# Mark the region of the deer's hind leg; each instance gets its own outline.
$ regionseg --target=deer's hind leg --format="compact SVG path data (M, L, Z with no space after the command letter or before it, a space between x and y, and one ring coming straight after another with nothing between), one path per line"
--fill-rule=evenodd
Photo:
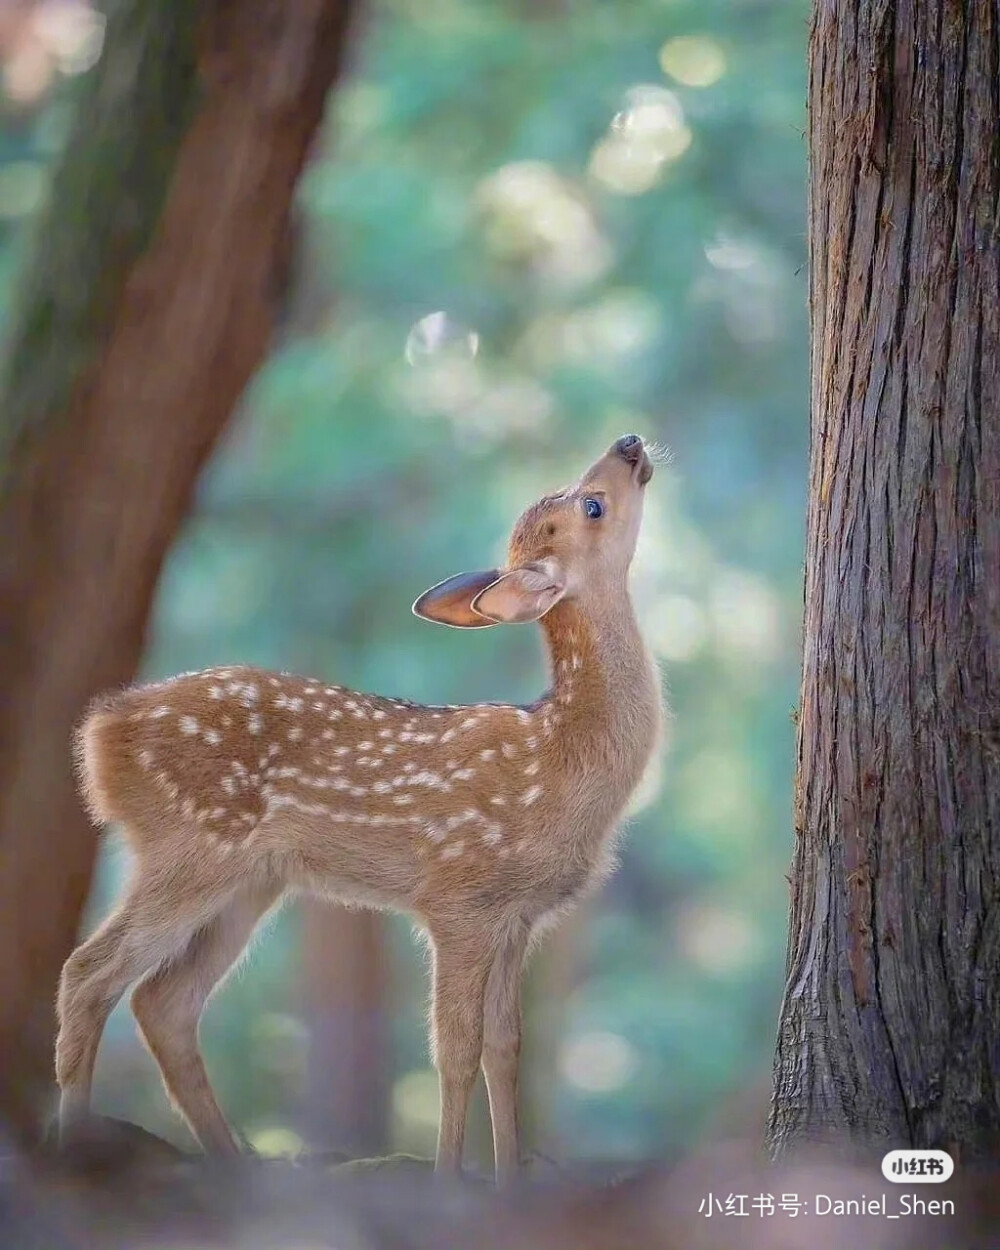
M55 1064L60 1093L60 1137L65 1143L74 1126L86 1118L89 1110L93 1071L101 1036L108 1016L129 984L182 949L213 907L210 898L201 900L201 907L179 907L175 896L154 881L137 875L121 905L68 958L61 973L57 1004L59 1030L56 1043Z
M477 1076L482 1054L484 998L487 979L493 960L494 946L476 934L450 935L431 927L434 946L432 1004L432 1040L434 1060L439 1073L440 1113L435 1170L446 1173L459 1172L461 1167L468 1103Z
M505 1185L516 1176L519 1164L518 1109L518 1070L522 1028L521 983L530 930L527 922L519 921L501 941L488 976L484 1007L484 1032L481 1064L487 1086L493 1137L497 1185Z
M193 934L183 952L148 975L134 990L130 1003L143 1037L160 1070L167 1093L205 1150L235 1153L239 1148L213 1093L198 1045L198 1022L208 998L240 956L262 916L273 906L283 887L271 881L241 888L215 917Z

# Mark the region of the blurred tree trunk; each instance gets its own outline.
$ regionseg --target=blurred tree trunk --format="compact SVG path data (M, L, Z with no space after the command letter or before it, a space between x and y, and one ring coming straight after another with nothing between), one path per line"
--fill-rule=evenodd
M309 1050L305 1123L310 1143L356 1155L371 1155L385 1151L392 1068L386 1014L387 957L383 918L374 912L349 910L318 899L303 901L303 968L305 1011L309 1032Z
M294 188L340 61L351 0L121 0L111 6L103 55L84 87L74 132L55 172L50 206L43 215L18 288L0 386L0 1072L0 1115L30 1134L51 1068L52 1003L60 965L72 946L93 863L97 835L87 825L74 791L68 746L71 727L95 691L134 677L161 562L189 505L195 479L266 349L288 258L288 219Z
M802 686L788 971L778 1039L769 1141L775 1155L805 1139L834 1134L871 1150L905 1145L945 1147L968 1159L1000 1152L1000 412L1000 12L995 3L942 0L822 0L816 7L810 51L812 439Z

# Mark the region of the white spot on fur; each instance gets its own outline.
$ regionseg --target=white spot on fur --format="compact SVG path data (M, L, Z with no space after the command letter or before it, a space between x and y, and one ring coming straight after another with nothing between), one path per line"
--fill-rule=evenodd
M248 718L247 725L248 732L252 735L257 735L261 732L262 726L262 721L260 715L252 712Z
M450 785L438 774L425 769L412 774L408 780L408 785L423 785L432 788L447 791L451 789Z
M543 793L543 788L536 784L523 793L520 799L521 806L529 806L535 802Z
M147 749L144 749L139 752L139 761L142 767L148 771L151 767L153 763L153 755L151 751Z
M502 826L494 822L489 822L482 836L483 841L489 845L494 845L502 839Z
M219 745L223 739L221 733L217 730L211 728L204 731L204 740L211 745Z
M496 806L506 806L506 798L502 795L496 795L490 797L490 803Z
M443 848L441 852L441 859L448 860L458 858L463 852L465 844L463 839L459 839Z
M540 766L540 762L537 759L523 770L525 776L533 776L538 773Z
M220 700L223 696L223 690L221 686L213 684L209 686L207 692L209 697L214 700Z
M413 803L413 799L411 795L396 795L393 799L393 803L398 806L409 805Z
M501 745L501 750L504 757L510 759L516 755L517 751L516 746L508 742L503 742Z
M479 752L480 760L489 761L495 757L496 753L495 749L487 749Z
M303 729L299 726L294 726L288 731L287 736L288 740L291 741L296 742L301 740L303 736Z
M463 768L455 771L452 775L452 780L462 781L472 779L475 774L475 770L467 768Z
M450 729L441 734L439 741L443 744L452 740L456 735L455 730Z
M188 736L193 736L199 732L199 724L196 718L186 715L179 718L179 728L181 733Z
M306 802L290 794L273 794L270 799L268 805L268 815L272 811L279 808L290 808L304 814L315 815L333 815L332 811L327 805Z

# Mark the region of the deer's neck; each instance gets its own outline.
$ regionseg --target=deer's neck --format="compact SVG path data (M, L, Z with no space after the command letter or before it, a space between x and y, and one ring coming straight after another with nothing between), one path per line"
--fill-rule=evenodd
M654 746L659 727L660 697L656 672L640 634L627 589L586 605L577 600L560 603L542 619L551 668L551 687L545 697L559 725L560 737L570 744L599 749L601 755L612 760L634 761L641 770Z

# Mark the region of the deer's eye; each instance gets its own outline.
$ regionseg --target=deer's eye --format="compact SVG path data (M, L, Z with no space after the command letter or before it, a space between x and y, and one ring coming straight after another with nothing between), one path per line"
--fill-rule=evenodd
M598 519L604 515L605 510L604 505L597 499L592 497L588 497L583 500L583 505L586 516L590 519Z

